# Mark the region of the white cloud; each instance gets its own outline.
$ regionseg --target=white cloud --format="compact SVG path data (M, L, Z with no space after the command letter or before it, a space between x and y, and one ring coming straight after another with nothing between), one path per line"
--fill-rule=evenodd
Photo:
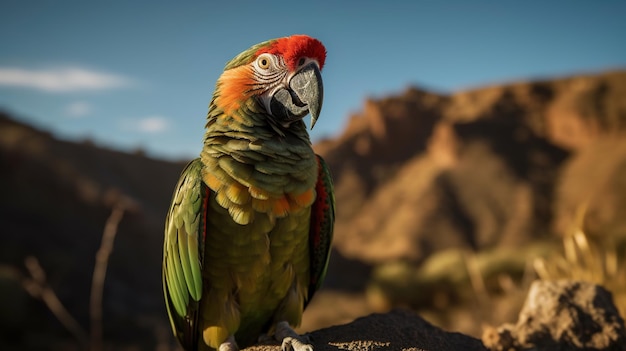
M92 111L92 106L88 103L84 101L76 101L66 106L65 110L66 114L70 117L76 118L80 118L90 114Z
M91 90L100 90L124 87L131 84L131 80L123 76L95 71L77 67L53 68L49 69L33 70L11 67L0 67L0 86L28 88L57 93Z
M170 124L167 118L160 116L149 116L144 118L129 120L123 120L121 126L123 130L145 133L155 134L163 132L169 128Z
M164 131L168 127L168 123L167 119L157 116L149 117L139 120L137 126L139 131L143 132L152 133L156 133Z

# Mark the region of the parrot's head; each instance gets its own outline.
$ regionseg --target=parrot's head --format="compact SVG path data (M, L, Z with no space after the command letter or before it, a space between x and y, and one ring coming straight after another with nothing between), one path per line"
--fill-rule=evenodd
M258 108L264 111L273 124L289 127L294 121L299 121L307 115L311 114L311 128L313 128L321 110L323 95L321 72L326 56L326 50L320 41L305 35L294 35L287 37L270 40L253 46L235 57L227 65L217 84L217 93L213 103L227 114L231 114L251 102L258 104Z

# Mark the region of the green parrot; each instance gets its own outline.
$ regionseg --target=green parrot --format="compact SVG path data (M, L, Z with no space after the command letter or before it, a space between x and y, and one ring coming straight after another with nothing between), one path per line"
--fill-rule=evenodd
M283 350L313 350L307 338L296 333L291 326L299 326L304 309L320 286L326 274L333 232L335 203L330 171L322 158L314 153L303 118L310 113L312 129L320 113L323 96L321 73L327 51L319 40L303 35L294 35L259 43L231 59L218 81L209 107L203 148L199 157L188 164L181 174L166 218L162 272L165 301L173 332L186 350L236 350L256 343L259 337L272 336L282 343Z

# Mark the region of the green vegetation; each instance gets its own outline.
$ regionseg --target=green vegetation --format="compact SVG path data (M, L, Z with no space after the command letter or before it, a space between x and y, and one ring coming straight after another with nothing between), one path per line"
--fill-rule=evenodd
M436 306L442 308L452 304L485 299L487 296L508 291L515 282L521 282L529 273L528 257L545 256L554 250L554 244L546 242L533 244L520 248L501 248L474 253L461 249L450 249L433 254L419 266L406 262L396 262L382 265L376 268L367 290L368 300L378 309L400 305L409 306L417 309Z
M562 240L538 241L516 248L497 248L474 253L464 249L448 249L434 254L419 265L409 262L396 262L383 264L375 268L366 292L368 304L375 310L381 311L400 306L408 307L418 311L432 322L444 327L467 328L464 332L479 333L480 322L496 325L503 322L513 322L519 312L531 282L537 278L548 280L568 279L589 282L603 286L613 294L614 301L621 315L626 317L626 236L607 235L603 237L590 237L577 225L571 234L565 236ZM458 321L463 318L475 321L473 326Z

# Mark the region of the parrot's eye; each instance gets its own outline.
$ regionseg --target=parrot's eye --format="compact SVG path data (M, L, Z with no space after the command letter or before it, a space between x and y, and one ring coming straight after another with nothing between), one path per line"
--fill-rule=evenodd
M262 55L257 59L257 63L260 68L263 69L268 69L270 66L271 61L269 57L266 55Z

